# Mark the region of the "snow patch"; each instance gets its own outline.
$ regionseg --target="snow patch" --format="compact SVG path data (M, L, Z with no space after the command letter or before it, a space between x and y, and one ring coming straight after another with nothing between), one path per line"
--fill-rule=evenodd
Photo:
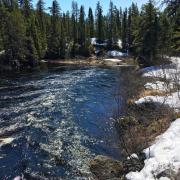
M138 155L134 153L131 155L129 155L131 156L126 159L129 159L134 158L135 159L139 159Z
M127 54L125 53L120 52L120 51L115 50L113 51L109 51L107 52L108 56L113 57L118 57L127 56Z
M166 79L175 80L180 79L180 58L178 57L171 57L170 59L172 63L168 65L154 66L148 67L141 70L142 73L143 71L143 76L146 77L157 77Z
M122 40L118 39L117 43L120 49L121 47L122 49Z
M172 88L173 89L174 86L173 83L167 83L160 81L155 81L157 82L147 83L144 85L146 89L153 89L163 91L169 92Z
M158 137L156 138L156 142L151 146L148 148L144 150L147 159L144 161L145 165L143 169L139 172L131 172L126 175L127 180L154 180L156 175L157 175L166 170L170 168L172 168L173 171L177 172L180 168L180 119L177 119L177 120L173 122L167 131ZM163 180L168 179L165 177L163 177Z
M148 102L153 102L161 104L167 105L173 108L177 111L180 109L180 93L176 92L168 96L148 96L138 99L140 100L135 101L136 104L142 104Z
M122 60L116 59L104 59L104 61L119 62L122 62Z

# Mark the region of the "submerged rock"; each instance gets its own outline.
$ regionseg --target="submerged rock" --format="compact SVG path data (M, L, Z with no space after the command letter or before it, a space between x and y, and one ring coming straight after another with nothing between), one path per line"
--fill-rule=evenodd
M114 179L121 178L121 175L122 177L124 171L123 169L123 165L121 161L118 161L106 156L99 155L94 158L94 159L90 161L90 169L93 174L99 179L103 179L101 180L108 179Z

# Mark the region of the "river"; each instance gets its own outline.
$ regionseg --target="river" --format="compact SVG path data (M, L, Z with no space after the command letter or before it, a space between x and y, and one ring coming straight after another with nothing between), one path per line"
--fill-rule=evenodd
M88 163L90 159L100 154L110 156L116 159L121 159L121 153L118 144L118 135L112 118L116 112L117 104L114 95L119 86L120 77L122 73L119 69L93 67L69 68L52 68L48 70L40 72L9 76L7 77L1 77L0 94L0 132L1 136L13 137L14 139L12 143L0 147L0 179L13 179L14 177L23 175L27 179L91 179L92 175L89 169Z

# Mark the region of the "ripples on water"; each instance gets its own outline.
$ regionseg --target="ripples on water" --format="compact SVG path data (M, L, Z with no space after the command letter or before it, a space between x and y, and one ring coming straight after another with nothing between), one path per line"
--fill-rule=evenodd
M39 179L88 179L92 178L88 165L88 160L99 154L108 155L117 158L121 157L117 145L118 143L116 131L114 127L114 123L110 117L116 105L112 94L117 84L119 72L117 70L97 68L83 68L64 71L59 70L46 72L37 74L26 75L14 78L3 78L1 83L0 92L0 135L16 138L12 144L0 147L0 179L11 179L22 174L28 179L36 178Z

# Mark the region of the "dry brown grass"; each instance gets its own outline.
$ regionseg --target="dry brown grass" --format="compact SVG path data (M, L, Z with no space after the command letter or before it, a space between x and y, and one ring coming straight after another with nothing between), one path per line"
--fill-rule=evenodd
M129 154L141 152L144 149L150 146L151 144L156 138L158 136L167 130L171 122L168 118L163 118L157 121L153 121L147 126L141 125L143 124L138 124L128 128L128 130L126 130L121 138L125 139L126 143L126 149L128 149L128 152ZM126 153L125 150L124 153Z
M134 102L141 98L143 97L150 96L166 96L170 93L168 93L164 91L152 89L143 89L143 90L139 92L137 96L134 98L132 98L128 99L127 103L130 104L136 103Z
M127 155L140 152L144 149L150 146L152 142L156 139L157 136L165 132L170 125L171 123L176 117L173 111L167 107L156 107L151 104L152 105L145 105L141 107L139 107L136 105L129 105L134 107L132 109L130 106L129 115L124 118L120 119L119 120L117 124L118 128L119 128L120 134L121 145L124 149L124 153Z
M145 89L144 92L143 90L141 94L140 92L140 97L151 96L166 96L168 93L164 91L157 90L151 89Z

